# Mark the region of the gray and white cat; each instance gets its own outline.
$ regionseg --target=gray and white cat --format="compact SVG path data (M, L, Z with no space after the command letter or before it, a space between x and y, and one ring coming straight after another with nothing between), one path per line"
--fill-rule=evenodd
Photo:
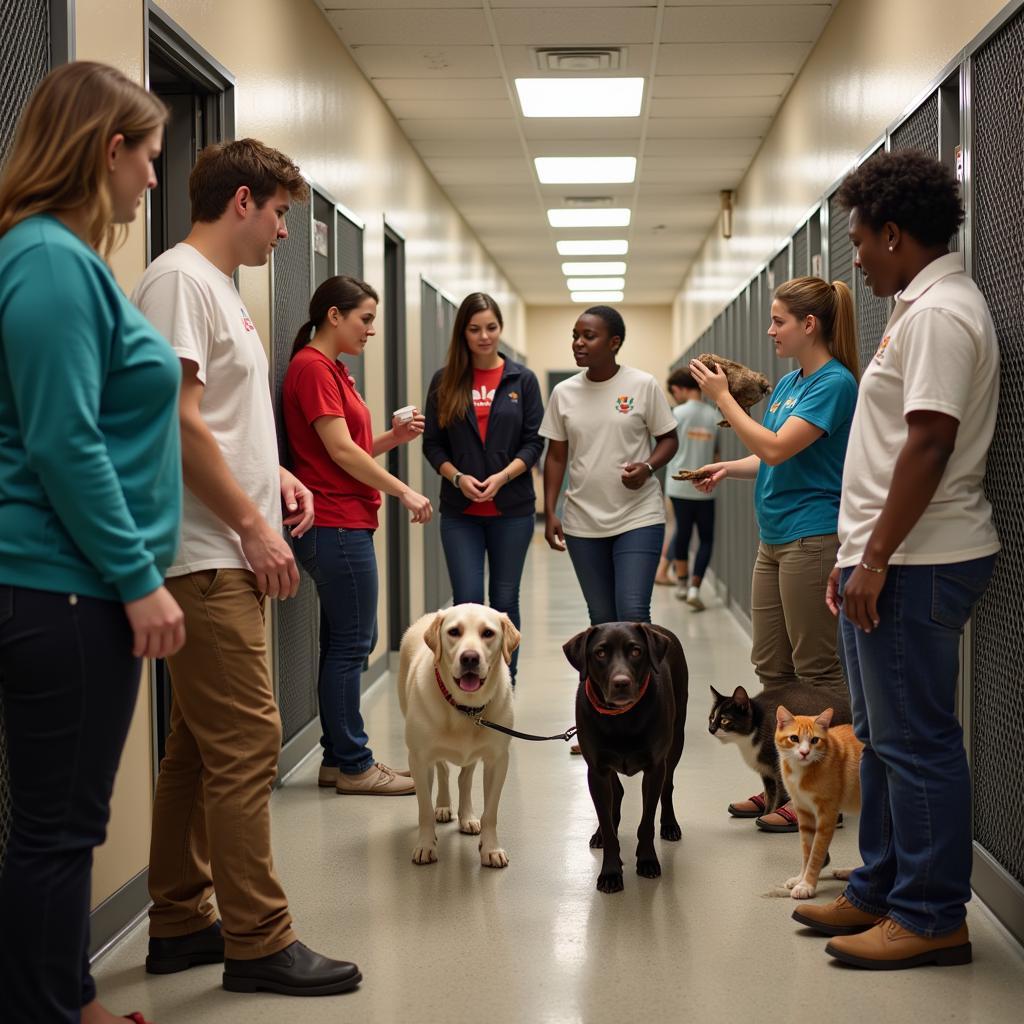
M827 705L834 708L833 721L835 725L852 723L848 693L830 692L823 695L817 688L796 682L775 687L769 699L763 693L751 698L744 687L738 685L731 696L725 696L710 686L713 702L709 718L709 732L722 742L734 744L750 768L761 777L766 804L765 815L789 801L782 777L775 741L777 707L782 704L794 714L818 716Z

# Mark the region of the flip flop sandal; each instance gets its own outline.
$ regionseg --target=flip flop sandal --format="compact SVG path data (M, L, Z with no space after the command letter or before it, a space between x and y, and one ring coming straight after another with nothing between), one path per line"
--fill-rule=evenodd
M766 822L763 817L758 817L755 823L758 828L766 832L773 833L795 833L799 831L798 820L796 814L785 805L776 809L773 813L777 814L785 820L786 824L782 825Z
M758 818L764 814L766 809L766 805L763 794L757 794L748 798L748 801L755 804L756 810L747 810L739 809L736 804L730 804L727 809L730 815L736 818L746 819L751 818Z
M571 755L581 755L581 751L579 743L573 743L570 747L569 751Z

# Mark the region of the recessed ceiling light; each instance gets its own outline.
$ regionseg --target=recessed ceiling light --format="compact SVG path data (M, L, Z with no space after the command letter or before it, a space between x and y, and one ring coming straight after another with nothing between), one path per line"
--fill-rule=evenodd
M538 157L533 160L541 184L552 184L631 183L635 180L636 168L636 157Z
M556 242L557 251L560 256L601 256L624 255L628 252L628 241L624 239L606 239L602 240L560 240Z
M578 209L557 209L548 209L547 214L550 225L554 227L621 227L628 226L630 222L631 212L629 208Z
M594 261L592 262L563 262L561 266L562 272L565 276L580 275L623 275L626 271L626 261Z
M581 303L619 302L623 301L624 291L575 291L571 293L571 301Z
M624 288L624 277L618 276L616 277L571 277L567 279L567 285L570 291L597 290L614 290Z
M587 117L636 117L640 115L642 106L644 78L516 78L515 83L524 117L566 118Z

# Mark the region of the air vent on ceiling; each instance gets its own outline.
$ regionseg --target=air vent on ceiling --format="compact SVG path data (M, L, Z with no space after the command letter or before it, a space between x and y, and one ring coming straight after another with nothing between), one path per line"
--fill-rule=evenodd
M541 71L552 72L591 72L615 70L625 66L626 49L621 47L537 47L532 49L536 65Z
M612 207L615 199L611 196L565 196L563 202L566 207L586 208L605 207Z

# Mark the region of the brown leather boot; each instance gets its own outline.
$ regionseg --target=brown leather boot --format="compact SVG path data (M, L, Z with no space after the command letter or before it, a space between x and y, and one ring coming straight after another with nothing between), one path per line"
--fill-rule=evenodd
M969 964L972 960L972 949L966 923L954 932L936 937L926 937L907 930L890 918L884 918L869 930L861 934L835 938L826 945L826 952L842 962L870 970L898 970L931 964L946 966Z
M832 936L846 936L858 934L871 928L884 919L877 915L862 911L841 895L830 904L808 904L793 912L792 917L796 921L825 935Z

